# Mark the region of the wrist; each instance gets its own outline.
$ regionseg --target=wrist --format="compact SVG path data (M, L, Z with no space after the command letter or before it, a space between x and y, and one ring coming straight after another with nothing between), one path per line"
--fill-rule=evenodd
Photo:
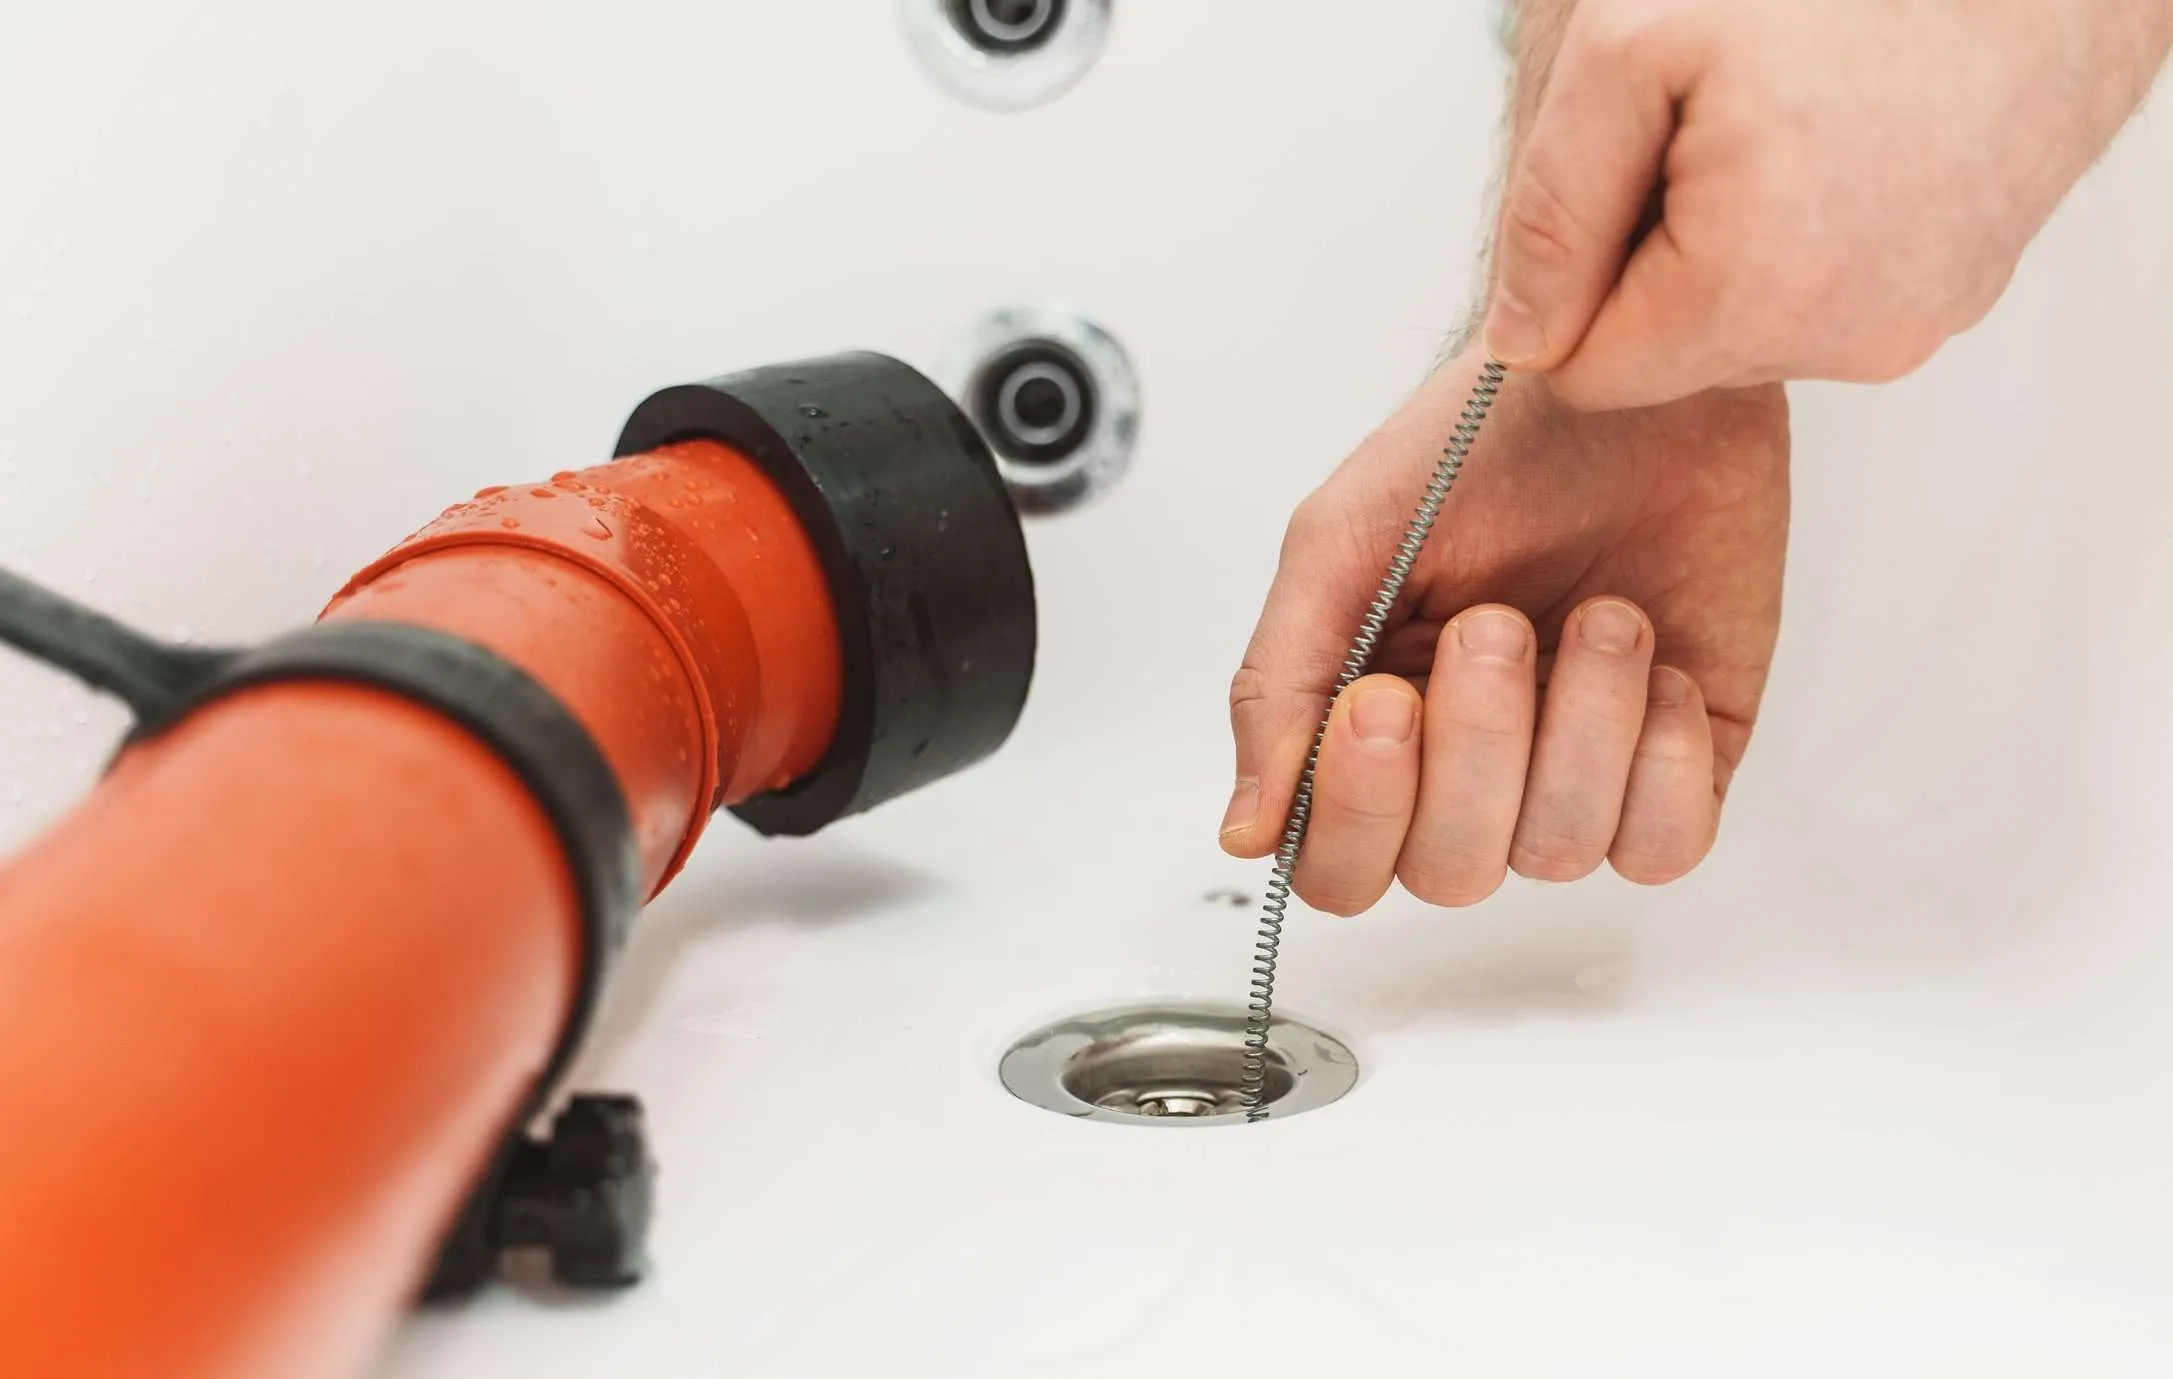
M1497 405L1509 414L1540 415L1555 418L1610 418L1634 431L1651 430L1651 439L1682 438L1689 433L1730 435L1748 442L1775 442L1785 449L1790 432L1790 405L1785 385L1779 382L1740 387L1710 389L1661 406L1609 413L1588 413L1572 408L1556 397L1547 374L1511 373ZM1448 353L1430 386L1440 391L1444 400L1460 404L1476 374L1490 358L1482 342L1473 339Z

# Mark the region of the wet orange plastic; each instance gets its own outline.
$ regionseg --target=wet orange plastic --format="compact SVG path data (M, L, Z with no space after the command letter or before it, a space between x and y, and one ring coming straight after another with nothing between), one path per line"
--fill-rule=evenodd
M0 1372L10 1379L342 1376L362 1367L411 1297L441 1234L553 1048L578 975L579 923L571 876L548 818L498 756L429 710L383 691L336 683L289 683L248 690L205 707L125 759L59 826L0 870ZM355 579L325 615L411 621L482 641L548 685L588 727L622 781L652 891L682 862L714 807L808 772L826 751L840 703L838 631L817 558L784 501L749 461L706 441L682 445L460 504Z

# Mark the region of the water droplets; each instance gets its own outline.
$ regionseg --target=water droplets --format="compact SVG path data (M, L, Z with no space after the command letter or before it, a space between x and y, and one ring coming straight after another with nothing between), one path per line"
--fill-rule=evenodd
M610 540L613 535L612 529L599 518L591 518L588 523L581 530L583 535L593 539L601 541Z
M483 501L499 496L507 491L507 486L501 485L496 485L479 489L473 496L475 501Z
M829 414L820 407L811 403L804 403L799 405L798 410L801 415L810 419L819 420L827 419Z
M501 519L500 524L503 529L510 530L517 530L521 528L522 524L518 518L509 516Z

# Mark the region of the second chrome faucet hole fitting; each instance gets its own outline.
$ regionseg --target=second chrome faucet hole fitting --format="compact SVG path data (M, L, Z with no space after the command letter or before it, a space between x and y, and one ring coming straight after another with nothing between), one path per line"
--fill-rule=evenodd
M1138 437L1140 392L1131 359L1112 334L1096 323L1059 305L1026 305L993 310L971 325L953 345L942 374L946 385L986 439L1005 483L1021 512L1041 516L1071 508L1111 488L1130 467Z

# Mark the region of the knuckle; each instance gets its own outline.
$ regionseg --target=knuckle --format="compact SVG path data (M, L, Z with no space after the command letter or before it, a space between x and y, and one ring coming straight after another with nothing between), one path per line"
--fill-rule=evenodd
M1949 311L1943 323L1945 337L1950 338L1967 332L1982 324L2006 293L2012 282L2015 267L2011 265L2003 271L1988 275L1972 284Z
M1497 751L1528 750L1532 711L1530 690L1520 690L1522 702L1487 694L1454 694L1446 697L1433 711L1445 732L1438 732L1445 746L1453 744L1461 750L1477 749L1491 756Z
M1281 556L1286 561L1304 558L1345 524L1341 504L1324 489L1314 492L1299 502L1286 526L1281 547Z
M1635 67L1653 55L1654 45L1664 39L1668 31L1646 5L1617 3L1587 3L1576 10L1570 38L1584 55L1606 63L1609 71Z
M1331 780L1324 782L1315 805L1315 825L1328 834L1360 833L1370 838L1390 829L1400 831L1409 817L1409 800L1395 797L1394 792L1347 787Z
M1530 880L1559 884L1575 882L1590 876L1598 863L1539 856L1521 848L1512 853L1510 868L1518 875Z
M1662 769L1669 777L1678 774L1672 768L1684 768L1684 772L1705 766L1709 758L1708 749L1684 732L1647 732L1640 739L1635 750L1636 764L1641 767Z
M1669 283L1675 327L1687 336L1711 340L1719 367L1743 372L1765 362L1773 340L1781 338L1786 330L1772 304L1763 299L1766 292L1777 290L1757 272L1739 263L1692 261Z
M1504 240L1514 244L1518 269L1562 270L1575 262L1591 238L1562 198L1552 190L1539 170L1528 166L1519 173L1503 208Z
M1947 335L1943 330L1934 328L1919 331L1897 342L1895 352L1885 362L1891 373L1885 381L1894 381L1914 374L1928 363L1946 343Z
M1248 661L1234 673L1229 690L1229 709L1235 714L1266 700L1269 693L1269 682L1266 673Z
M1511 851L1509 865L1518 875L1535 880L1551 882L1568 882L1580 880L1592 874L1606 857L1610 840L1595 842L1539 825L1526 823L1519 826Z
M1710 852L1717 834L1717 813L1708 809L1692 807L1648 813L1622 831L1608 857L1612 869L1626 880L1642 886L1664 886L1680 880L1698 867Z
M1745 356L1727 361L1732 365L1754 368L1793 351L1788 348L1806 340L1816 340L1831 329L1830 290L1825 271L1812 252L1799 250L1789 255L1772 274L1745 274L1728 296L1743 303L1743 308L1756 310L1762 326L1748 335L1753 344Z
M1579 357L1547 377L1547 385L1555 401L1572 412L1609 412L1651 405L1652 400L1641 393L1635 384L1624 379L1598 361Z
M1927 362L1944 341L1944 337L1917 331L1906 331L1861 345L1844 358L1832 372L1839 381L1861 384L1882 384L1894 382L1913 374Z
M1406 860L1399 869L1398 878L1409 893L1426 904L1444 908L1465 908L1486 900L1498 890L1506 877L1506 867L1499 857L1486 858L1423 854Z
M1370 907L1379 894L1366 895L1361 888L1339 878L1324 879L1317 877L1308 878L1301 875L1293 881L1293 890L1309 908L1340 918L1354 917Z
M1696 859L1664 853L1619 850L1609 858L1612 869L1624 879L1636 885L1655 887L1671 884L1685 877L1696 866Z
M1614 744L1643 744L1648 707L1643 682L1634 664L1625 668L1604 652L1583 651L1561 658L1567 669L1558 673L1549 690L1545 716L1561 732L1593 737ZM1597 840L1603 852L1609 839Z

